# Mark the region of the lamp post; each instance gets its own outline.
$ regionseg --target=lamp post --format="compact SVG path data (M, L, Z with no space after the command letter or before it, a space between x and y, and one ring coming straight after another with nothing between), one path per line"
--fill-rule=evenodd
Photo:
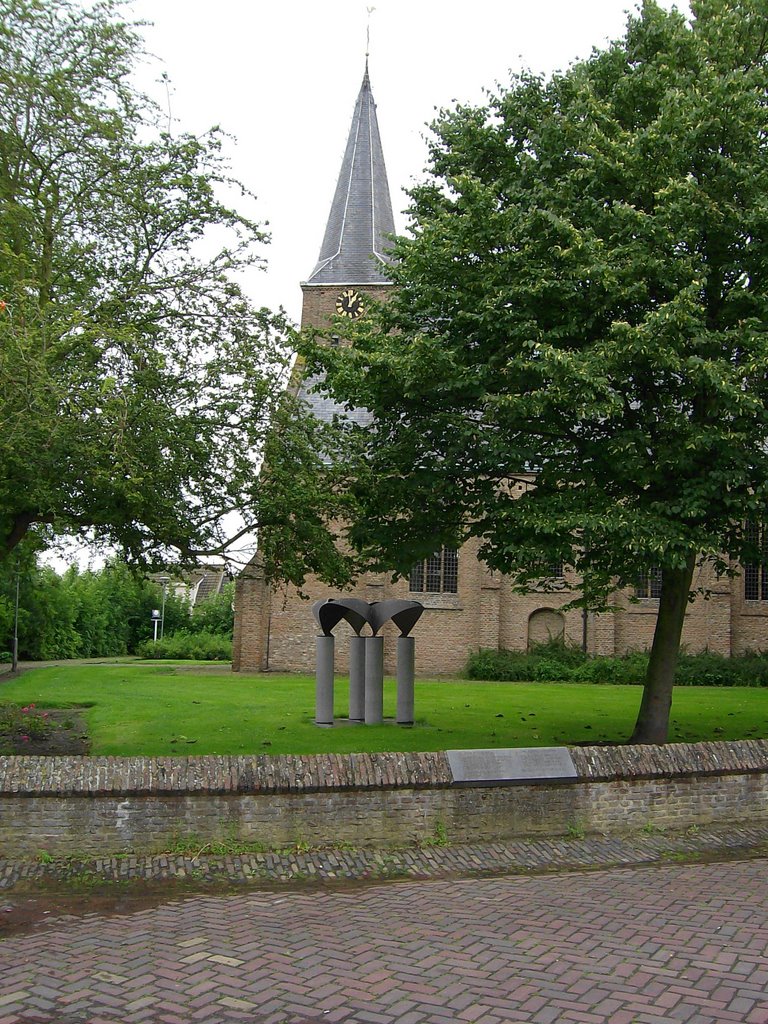
M19 606L20 582L20 574L17 569L16 578L15 607L14 614L14 626L12 650L12 668L11 670L14 674L17 670L18 662L18 628Z
M161 612L157 609L153 609L151 613L151 619L153 623L154 630L153 641L156 646L158 636L158 625L161 620Z
M170 576L165 575L158 577L158 581L162 586L162 601L160 623L160 638L163 639L164 635L164 625L166 598L167 586L170 580Z

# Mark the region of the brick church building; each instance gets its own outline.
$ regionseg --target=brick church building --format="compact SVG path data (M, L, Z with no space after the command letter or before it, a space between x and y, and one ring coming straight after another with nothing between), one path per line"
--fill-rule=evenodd
M419 599L426 609L413 634L416 641L416 672L422 676L462 674L470 652L479 648L525 649L531 644L559 636L593 654L614 654L650 647L657 614L660 578L653 570L638 580L634 593L616 592L613 611L598 615L577 610L560 611L578 588L578 581L564 576L559 566L550 566L547 588L522 595L513 592L508 578L487 568L476 556L477 541L456 550L444 549L413 567L409 578L392 583L388 573L370 574L359 579L351 594L370 602L398 598ZM303 294L302 326L326 327L334 315L354 319L364 314L366 297L385 298L392 285L387 278L387 235L394 233L394 219L374 100L366 67L317 264L301 287ZM260 576L257 556L237 580L233 664L234 671L314 671L316 626L310 610L314 600L338 595L317 580L309 579L304 588L308 600L291 587L273 591ZM734 578L718 578L706 563L696 570L692 588L709 594L689 606L682 640L689 651L706 649L727 655L768 647L768 565L750 566ZM326 397L312 393L309 380L299 390L318 418L330 418L338 408ZM396 629L385 626L385 672L394 672ZM337 669L342 673L348 665L344 622L336 630Z

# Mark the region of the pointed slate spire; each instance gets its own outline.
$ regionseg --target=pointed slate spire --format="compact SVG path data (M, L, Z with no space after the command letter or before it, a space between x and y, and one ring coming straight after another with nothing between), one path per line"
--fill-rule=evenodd
M376 284L389 283L383 269L390 260L386 253L390 243L385 236L395 231L387 176L366 59L365 74L356 104L346 148L318 262L309 277L307 284Z

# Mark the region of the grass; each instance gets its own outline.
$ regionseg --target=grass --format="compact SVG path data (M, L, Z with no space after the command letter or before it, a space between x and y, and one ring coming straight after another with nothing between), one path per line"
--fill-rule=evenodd
M491 683L476 681L421 681L416 684L416 724L412 727L339 725L329 730L314 726L314 678L307 676L243 675L150 662L119 665L62 666L29 671L12 680L0 681L0 702L35 703L38 708L81 707L92 741L92 755L167 755L268 753L273 754L372 751L423 751L459 748L565 745L626 741L632 730L641 695L641 687L559 683ZM693 687L675 690L670 741L690 741L768 737L768 689ZM346 716L347 682L337 679L335 709L337 717ZM385 682L385 716L394 716L395 686L391 679Z

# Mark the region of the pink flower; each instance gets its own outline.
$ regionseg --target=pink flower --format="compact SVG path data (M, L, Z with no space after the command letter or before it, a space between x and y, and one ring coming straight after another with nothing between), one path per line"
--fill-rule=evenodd
M26 743L30 742L30 737L27 735L23 735L20 737L22 741Z

